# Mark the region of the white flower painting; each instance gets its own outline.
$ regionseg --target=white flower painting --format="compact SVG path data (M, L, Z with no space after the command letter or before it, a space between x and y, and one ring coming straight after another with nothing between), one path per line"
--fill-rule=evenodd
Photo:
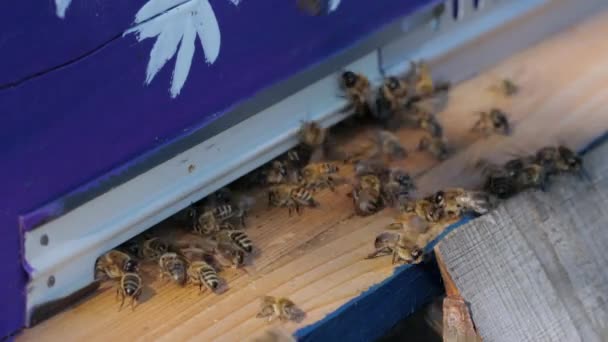
M146 72L145 85L150 84L156 75L170 59L176 56L169 92L172 98L178 97L188 76L195 50L195 44L197 36L201 43L205 60L209 64L213 64L219 55L221 43L221 34L215 14L208 0L190 0L186 2L182 0L149 0L135 15L135 27L129 30L124 34L135 33L138 42L149 38L155 38L156 40L151 50ZM228 0L235 5L239 4L240 0Z

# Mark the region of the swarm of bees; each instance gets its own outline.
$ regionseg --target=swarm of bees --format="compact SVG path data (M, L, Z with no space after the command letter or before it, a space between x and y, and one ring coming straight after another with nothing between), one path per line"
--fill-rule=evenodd
M437 83L432 78L427 64L413 62L409 72L403 77L388 76L376 90L365 76L352 71L343 71L338 80L348 102L344 110L353 114L354 119L377 126L356 152L345 153L336 149L330 130L313 121L303 122L298 135L298 145L229 186L240 190L263 189L268 198L268 207L286 208L289 216L302 214L304 209L322 206L315 196L325 190L336 192L338 186L349 185L354 211L359 216L373 215L386 208L396 208L399 213L386 230L375 237L373 251L366 258L391 256L393 264L414 264L423 261L426 245L438 234L438 229L466 214L484 215L496 207L497 201L529 188L545 189L551 177L564 173L582 174L582 160L576 153L564 146L547 147L530 156L512 159L500 167L481 161L477 166L483 168L485 179L482 189L447 188L424 197L416 197L415 179L403 168L394 166L411 154L393 131L403 125L425 132L414 148L441 160L448 158L451 152L439 121L432 109L424 102L446 93L450 83ZM203 291L219 294L225 283L220 274L224 269L239 269L250 262L256 249L246 231L248 214L255 204L255 198L223 188L176 214L172 219L179 224L180 236L147 231L99 257L95 267L96 280L114 282L121 309L127 299L135 307L144 288L145 269L155 268L159 278L181 287L191 285ZM470 131L486 137L492 135L511 135L513 128L506 113L497 107L478 114ZM257 317L272 321L297 321L305 314L289 299L264 296ZM505 97L517 94L518 86L506 79L501 85ZM414 223L420 226L419 232L410 229Z

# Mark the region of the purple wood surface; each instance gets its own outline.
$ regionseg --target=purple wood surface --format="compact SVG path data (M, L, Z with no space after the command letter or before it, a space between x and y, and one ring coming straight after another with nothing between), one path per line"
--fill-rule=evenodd
M188 79L179 96L172 99L168 92L174 60L169 61L149 86L144 85L146 69L154 38L138 42L133 35L121 36L85 58L0 91L0 175L4 195L0 200L0 224L3 234L0 271L0 337L22 326L26 275L20 261L18 218L22 217L22 230L29 229L47 219L62 213L62 203L52 201L67 193L83 191L134 165L141 156L189 133L192 129L211 122L232 106L270 85L286 78L346 48L383 25L433 1L427 0L385 1L352 0L343 2L337 11L327 16L311 17L298 12L293 1L244 1L237 8L227 1L213 1L213 7L221 27L222 39L220 55L214 65L205 64L198 41ZM112 2L75 0L63 21L43 26L57 20L52 4L27 1L1 11L0 44L2 51L11 48L11 53L2 57L0 77L11 80L62 62L94 47L129 24L143 1Z

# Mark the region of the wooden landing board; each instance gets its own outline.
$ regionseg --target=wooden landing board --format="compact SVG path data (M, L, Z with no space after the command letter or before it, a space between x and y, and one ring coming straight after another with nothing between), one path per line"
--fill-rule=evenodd
M320 194L321 207L290 218L285 210L254 210L248 233L262 252L251 267L243 271L223 274L231 289L222 295L198 294L196 289L180 289L154 282L143 303L132 313L128 310L118 311L113 292L107 290L51 319L23 332L19 341L88 340L172 340L227 341L244 340L262 333L269 325L254 317L258 308L258 298L263 295L288 296L308 313L302 322L276 326L291 333L310 324L317 322L373 285L381 282L394 272L389 259L362 260L371 251L374 238L396 213L387 210L372 217L362 218L354 216L352 206L346 195L349 186L341 186L336 193L326 192ZM413 152L404 165L413 173L431 169L418 179L418 186L423 194L445 186L474 185L479 182L479 176L471 172L469 165L477 156L490 156L496 161L507 159L507 154L517 151L530 151L547 144L564 143L578 149L608 129L608 116L604 111L608 103L608 46L605 42L608 14L602 14L535 47L518 54L494 68L454 88L447 106L440 115L448 139L459 149L455 156L438 166L424 154ZM477 140L467 132L477 118L475 112L499 106L509 113L516 123L514 137ZM487 89L503 77L509 77L521 86L521 94L511 99L501 99ZM413 150L416 143L414 132L405 130L400 134L406 147ZM386 294L383 300L392 301L392 297ZM414 308L402 308L404 314Z
M446 237L439 245L439 251L445 261L448 270L465 300L469 302L477 329L485 341L606 341L608 337L608 273L605 268L608 261L605 250L608 241L608 142L591 151L585 161L591 176L589 181L582 181L575 177L565 177L554 182L547 193L532 191L521 194L505 203L496 211L469 223Z

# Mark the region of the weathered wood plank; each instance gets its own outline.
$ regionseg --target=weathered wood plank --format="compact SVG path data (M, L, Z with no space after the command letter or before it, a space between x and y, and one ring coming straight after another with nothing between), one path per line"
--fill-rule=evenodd
M574 176L563 176L555 181L547 193L529 191L511 199L491 214L475 220L447 237L440 245L439 249L456 284L465 299L470 302L474 321L483 338L490 341L600 341L608 323L608 274L605 270L607 259L604 247L608 244L608 184L605 180L608 168L608 142L591 151L585 161L591 176L589 180L581 180Z

